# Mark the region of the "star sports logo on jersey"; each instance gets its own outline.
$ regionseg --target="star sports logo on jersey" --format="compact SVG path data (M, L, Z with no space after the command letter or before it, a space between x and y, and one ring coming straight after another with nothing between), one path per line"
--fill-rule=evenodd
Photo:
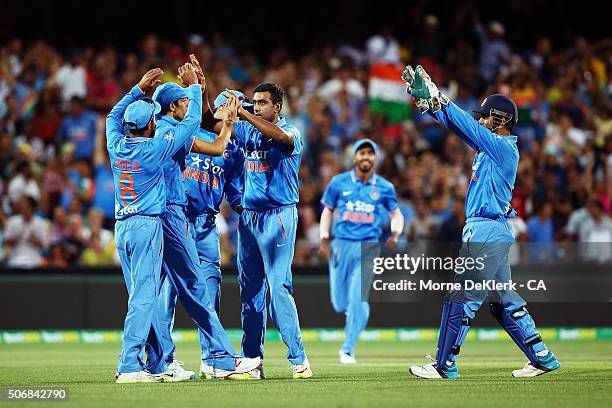
M346 204L347 211L344 211L342 218L345 221L370 224L374 222L374 217L375 205L363 202L364 201L357 200L356 202L348 201Z
M131 215L135 214L139 212L139 205L129 205L123 208L122 209L119 205L115 205L115 212L117 217Z
M256 150L249 152L245 152L245 170L248 172L253 172L257 173L262 172L270 172L270 170L266 160L270 152L269 150Z
M201 159L199 154L191 155L192 162L183 172L183 180L189 179L196 180L201 183L207 184L211 186L215 189L219 189L219 177L224 173L224 169L220 166L216 165L211 157L206 157L205 159Z

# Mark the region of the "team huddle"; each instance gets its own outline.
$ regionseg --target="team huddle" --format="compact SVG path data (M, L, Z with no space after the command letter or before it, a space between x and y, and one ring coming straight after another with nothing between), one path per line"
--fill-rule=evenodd
M128 310L124 325L123 344L116 375L116 383L173 382L194 379L197 373L183 369L183 363L175 359L175 347L171 336L177 299L198 326L202 352L199 377L222 378L241 380L264 379L264 348L269 292L271 317L287 348L293 379L306 379L313 376L301 335L297 309L292 294L292 264L298 219L298 174L303 147L301 133L282 116L283 90L275 84L263 83L255 88L251 103L241 92L225 90L209 105L204 73L193 54L189 62L178 68L178 77L185 87L169 82L160 85L161 69L151 69L110 111L106 125L107 147L111 161L115 186L116 243L128 292ZM331 301L336 312L345 314L345 340L339 352L341 364L356 364L355 345L368 320L367 288L362 287L361 242L378 242L382 237L381 214L390 213L392 233L386 244L395 247L404 225L393 185L375 172L378 148L375 142L365 138L354 144L353 170L334 176L322 198L320 255L329 261ZM496 94L483 101L478 122L443 96L422 68L406 68L403 78L420 111L426 111L478 152L467 198L464 242L511 242L514 238L507 219L514 215L510 202L518 163L517 138L509 133L518 116L513 101ZM224 197L239 217L237 261L243 335L240 354L235 351L219 319L221 277L219 235L214 221ZM450 293L444 302L436 362L411 368L410 373L423 378L458 378L457 356L477 310L486 299L478 294ZM530 360L523 369L513 371L514 376L534 376L559 368L558 360L546 348L520 296L510 290L491 305L491 312ZM504 282L511 277L507 254L500 253L486 266L492 277Z

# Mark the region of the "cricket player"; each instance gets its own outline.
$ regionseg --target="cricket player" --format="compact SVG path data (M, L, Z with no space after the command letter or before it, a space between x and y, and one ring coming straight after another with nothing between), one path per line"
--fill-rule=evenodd
M187 159L187 166L183 174L188 202L187 211L192 236L195 242L201 268L201 272L206 282L208 295L218 315L220 307L221 285L221 267L220 239L215 220L224 196L232 208L238 213L242 212L241 203L244 185L243 180L243 168L244 158L234 139L231 139L222 155L214 157L191 152ZM211 379L214 373L212 365L210 345L201 331L199 335L202 352L200 371L200 376ZM205 141L215 140L217 134L200 129L196 137ZM214 100L213 109L216 111L227 103L227 99L222 93ZM253 105L245 101L242 106L249 109ZM240 92L234 91L243 99L245 98Z
M162 373L165 381L174 382L195 378L195 372L182 369L182 363L174 359L174 345L170 335L173 323L175 303L178 298L208 341L214 370L214 376L222 378L249 371L260 365L260 358L234 360L236 354L230 341L207 294L205 278L200 274L200 264L194 239L190 232L186 212L187 200L182 179L187 154L191 151L213 155L221 155L225 149L229 140L237 108L234 101L228 102L227 115L221 122L220 138L211 143L195 138L201 122L202 106L202 94L205 89L205 83L198 84L198 77L193 66L187 62L179 72L179 77L188 88L183 88L173 82L159 85L152 97L160 106L161 110L155 136L170 140L179 137L186 141L174 155L162 162L166 192L166 211L162 218L164 240L162 286L152 332L148 340L148 351L147 369L152 373Z
M323 259L329 259L330 286L331 302L335 312L346 314L345 329L345 340L339 352L341 364L356 364L355 348L359 335L365 328L369 317L370 307L368 301L363 301L362 297L367 298L371 271L361 271L362 255L371 258L377 256L382 229L379 222L384 211L389 211L391 218L391 235L387 241L388 246L395 247L402 230L404 220L398 205L395 189L389 181L374 172L378 151L376 143L369 139L361 139L354 144L354 169L334 176L325 191L321 201L324 206L320 224L320 233L321 241L320 254ZM333 240L330 247L330 231L333 221L334 211L337 211L336 221L333 226ZM373 243L362 247L362 242Z
M506 283L510 281L510 268L507 255L514 238L509 219L517 214L510 205L519 159L516 136L511 133L513 127L518 121L518 112L515 103L508 97L496 94L486 97L477 113L481 118L477 121L442 94L422 67L417 65L416 72L410 67L406 67L403 77L407 84L407 90L415 99L418 107L432 116L467 143L476 153L472 168L473 172L466 198L466 224L463 230L463 243L461 251L464 256L485 257L484 268L475 275L484 280L493 279L497 282ZM449 292L443 305L436 359L430 364L410 367L411 374L423 378L459 378L456 360L476 313L486 298L488 291L461 290ZM523 299L514 290L498 290L493 293L495 300L488 305L492 314L530 361L522 368L512 372L513 377L534 377L559 368L560 364L553 354L546 348ZM463 283L464 278L457 273L456 280Z
M159 164L176 153L187 141L188 135L181 134L174 138L154 137L156 128L155 114L160 112L160 105L144 97L144 92L156 88L164 71L157 68L148 71L137 85L115 105L107 117L106 126L107 148L111 162L115 187L115 239L128 292L128 310L124 324L123 345L116 376L116 383L161 382L163 377L145 372L145 364L142 358L146 340L150 332L157 300L161 286L161 274L163 237L161 217L166 209L166 191L163 182L163 171ZM125 136L124 127L129 131Z
M266 297L269 287L270 293L270 315L288 349L288 356L294 379L304 379L312 377L312 371L303 346L296 305L292 295L292 274L291 269L297 229L298 175L303 145L299 131L280 114L282 108L283 90L275 84L263 83L254 88L254 113L250 113L240 105L237 114L241 120L234 124L234 135L245 156L244 169L244 191L242 201L243 212L240 217L238 235L238 272L241 291L243 336L242 351L246 357L263 357L267 312ZM221 122L215 122L210 110L204 127L217 133L221 130ZM251 373L253 379L263 378L263 364ZM232 92L225 92L229 99L238 99Z

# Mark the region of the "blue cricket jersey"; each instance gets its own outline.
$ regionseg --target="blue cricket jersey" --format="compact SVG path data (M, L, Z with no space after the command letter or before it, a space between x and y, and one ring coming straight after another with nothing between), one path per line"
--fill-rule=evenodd
M189 86L189 105L184 118L180 122L166 115L159 115L157 124L156 135L166 138L175 138L179 137L186 142L182 146L170 159L163 161L163 167L165 183L167 191L167 203L185 206L187 205L187 198L185 192L185 186L182 180L183 173L186 168L186 158L189 153L201 121L201 113L202 99L201 88L198 84Z
M321 202L330 209L337 210L331 235L335 238L358 241L373 240L379 240L382 233L380 222L384 211L392 212L398 207L398 203L395 188L388 180L376 174L372 175L365 184L356 174L354 169L337 175L333 177L323 195Z
M288 133L292 134L294 142L292 147L283 144L265 136L254 126L246 121L240 121L234 124L234 133L245 158L244 167L244 192L242 202L242 206L246 209L254 211L264 211L288 205L295 204L299 201L298 180L298 173L300 165L303 144L300 133L296 127L286 122L285 117L281 116L275 124Z
M466 218L481 217L496 219L502 217L511 218L516 215L510 204L516 178L519 159L519 153L517 145L517 136L502 136L494 133L480 124L470 115L458 107L451 101L439 111L430 114L441 123L461 138L473 149L477 152L472 165L472 174L466 198Z
M214 157L196 153L190 153L187 158L187 166L183 172L183 180L185 185L188 202L188 212L192 215L199 215L209 213L218 213L224 194L231 207L235 208L241 203L243 188L243 157L242 152L234 140L230 139L227 147L222 156ZM212 142L217 138L216 134L200 129L196 137L207 142Z
M107 148L111 162L115 192L115 218L120 221L134 215L157 216L163 214L166 209L166 190L161 163L172 156L184 146L190 136L185 132L177 132L176 137L165 137L157 132L154 138L142 137L126 137L123 127L123 115L129 104L135 101L145 94L136 86L113 107L107 117L106 126Z

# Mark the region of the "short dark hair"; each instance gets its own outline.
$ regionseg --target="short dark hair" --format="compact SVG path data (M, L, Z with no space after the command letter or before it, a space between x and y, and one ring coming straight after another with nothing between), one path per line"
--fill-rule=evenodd
M145 128L139 129L129 129L129 133L133 136L142 136L147 129L146 126Z
M82 106L83 105L85 104L85 98L82 97L77 95L75 95L71 97L70 100L71 103L75 103Z
M284 93L283 89L279 86L275 84L271 83L261 83L254 89L254 93L261 92L269 92L271 96L272 103L274 104L283 102Z
M33 211L37 211L36 210L38 206L38 201L33 197L29 195L25 195L25 200Z

